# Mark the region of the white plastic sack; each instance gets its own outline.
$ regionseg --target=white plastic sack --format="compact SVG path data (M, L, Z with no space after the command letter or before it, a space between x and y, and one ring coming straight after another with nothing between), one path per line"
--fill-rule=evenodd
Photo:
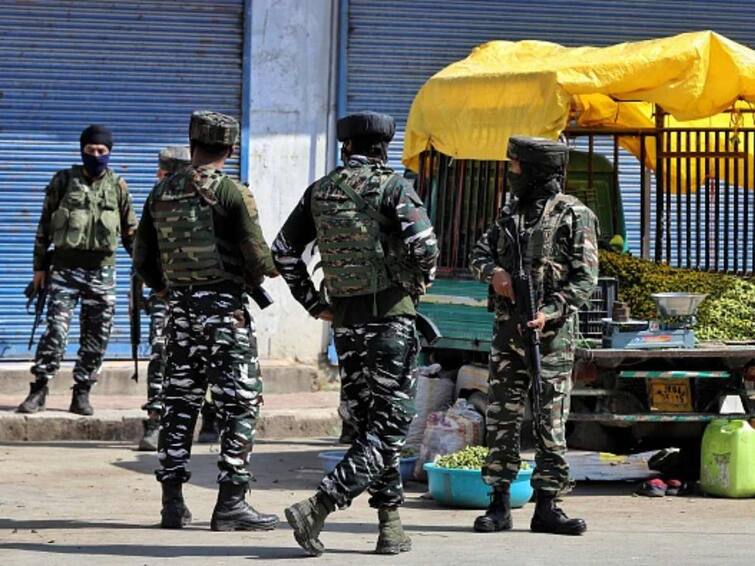
M435 411L445 410L453 403L455 385L453 380L443 376L440 364L434 364L429 366L418 368L416 406L417 413L409 428L405 444L406 449L418 451L422 442L428 415Z
M425 481L427 476L423 467L425 463L433 461L437 456L456 452L470 445L478 445L482 442L483 418L465 399L459 399L447 412L440 411L431 413L428 417L418 460L415 467L415 478Z

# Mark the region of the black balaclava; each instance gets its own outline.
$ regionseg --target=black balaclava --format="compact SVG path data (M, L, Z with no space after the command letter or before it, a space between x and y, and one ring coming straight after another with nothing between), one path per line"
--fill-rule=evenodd
M99 125L91 125L82 131L80 138L80 147L82 162L87 173L93 178L97 178L108 168L110 155L96 156L84 153L84 147L89 144L104 145L110 150L112 150L113 142L112 131L105 126Z
M523 206L559 193L562 189L564 178L564 172L562 168L555 168L533 163L520 162L521 174L515 174L509 168L507 178L512 193Z
M520 162L522 174L515 174L509 169L507 179L513 195L517 198L517 209L524 214L525 221L529 226L537 222L542 214L546 203L551 197L562 191L564 179L563 169L548 167L539 164Z
M563 189L568 158L568 146L560 142L543 138L520 136L512 136L509 140L507 151L507 157L518 162L522 173L515 174L509 167L507 178L512 193L516 200L516 208L525 215L525 219L530 222L539 218L548 199L558 193Z

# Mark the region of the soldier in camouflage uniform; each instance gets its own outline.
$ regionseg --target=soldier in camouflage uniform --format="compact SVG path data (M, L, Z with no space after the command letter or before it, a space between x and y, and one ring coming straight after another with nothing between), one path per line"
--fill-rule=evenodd
M474 527L479 533L512 529L508 488L520 468L520 432L528 390L533 391L525 356L525 344L515 316L511 275L517 267L517 255L521 250L521 257L533 280L539 311L536 318L527 325L541 333L542 383L539 413L533 415L536 440L536 465L531 482L536 492L536 508L531 524L532 531L562 534L581 534L587 527L582 519L569 519L555 504L555 497L568 489L569 476L566 458L565 426L568 417L575 336L578 309L591 297L598 278L597 221L595 215L576 198L562 193L568 154L566 145L548 140L514 137L509 142L508 155L510 159L508 181L514 197L503 208L495 223L474 247L470 257L471 271L477 279L490 284L494 293L495 321L490 358L489 401L487 413L487 441L490 452L482 473L484 481L494 487L486 514L477 518Z
M137 233L134 257L135 269L158 296L167 296L169 307L167 330L165 381L158 450L161 467L155 474L162 487L162 528L181 528L192 519L183 499L182 484L191 478L187 468L195 424L208 384L220 420L219 494L210 525L213 530L270 530L278 524L277 516L258 513L244 499L251 479L248 463L253 445L256 421L262 401L262 384L258 370L256 340L247 289L260 285L265 276L277 276L269 249L262 235L255 202L249 189L221 172L238 138L239 128L237 120L217 112L193 112L189 126L192 167L159 181L147 199Z
M149 340L151 349L147 373L147 402L141 407L148 413L148 418L143 421L144 433L138 445L138 451L153 451L157 450L160 417L163 409L163 404L161 396L163 388L164 372L165 330L168 311L167 301L152 291L144 304L145 312L150 316ZM157 177L158 181L190 166L191 160L189 148L185 146L169 146L159 151Z
M112 132L104 126L93 125L85 128L80 137L82 164L55 173L47 188L34 246L34 285L37 289L48 285L47 328L39 342L31 372L37 379L31 384L30 393L17 410L22 413L33 413L44 409L49 382L55 375L66 350L70 320L77 303L81 302L80 325L80 346L73 372L74 384L70 412L83 415L93 415L93 410L89 401L89 391L96 382L110 335L115 304L115 256L119 236L125 249L130 255L136 224L131 198L125 181L108 167L113 141ZM52 269L47 273L44 258L51 244L53 249Z
M343 141L342 156L345 164L315 182L305 192L278 235L272 247L276 264L298 302L314 317L333 322L335 343L339 358L342 393L341 411L356 430L356 436L342 461L323 479L315 495L285 510L296 539L309 555L318 556L325 550L318 536L329 513L349 506L352 500L367 489L371 494L370 505L378 510L380 529L376 552L390 555L411 549L411 541L401 526L398 509L404 500L398 459L414 413L415 384L413 374L418 345L415 327L415 301L433 279L438 250L435 235L422 203L412 188L386 165L387 146L396 131L392 117L380 114L361 112L338 121L338 140ZM301 258L306 247L316 239L324 275L324 294L317 292Z

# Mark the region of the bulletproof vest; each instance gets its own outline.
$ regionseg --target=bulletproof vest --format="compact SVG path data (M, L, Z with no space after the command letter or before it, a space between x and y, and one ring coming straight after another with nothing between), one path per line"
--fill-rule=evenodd
M199 177L193 168L167 177L153 191L150 210L157 233L161 264L168 286L172 288L193 285L202 285L230 281L241 284L243 280L241 275L242 257L239 248L223 241L216 236L213 211L224 214L217 204L216 191L226 177L217 169Z
M118 203L119 176L109 169L105 172L104 176L90 183L85 179L82 166L73 166L66 174L66 181L63 188L63 195L57 209L51 216L51 229L53 242L56 249L104 252L112 253L116 250L118 237L120 233L120 215Z
M559 264L554 255L555 235L566 214L571 208L581 203L575 197L560 193L548 200L538 221L532 227L526 227L521 216L509 209L504 209L504 214L499 222L503 233L498 236L497 253L502 267L511 273L519 268L511 240L512 236L519 238L524 267L533 277L536 291L540 301L546 296L557 290L569 267Z
M326 290L331 297L347 297L368 294L373 294L392 286L386 262L386 253L380 223L375 214L379 210L384 189L394 174L392 170L380 164L369 163L360 167L338 169L318 183L311 195L311 210L317 233L317 245L320 252ZM352 189L357 198L352 197L336 182L340 177L342 183Z

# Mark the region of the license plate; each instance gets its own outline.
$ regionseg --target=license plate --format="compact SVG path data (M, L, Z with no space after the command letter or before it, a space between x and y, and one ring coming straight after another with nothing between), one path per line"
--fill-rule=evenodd
M649 382L649 397L651 410L663 412L692 412L691 391L689 380L685 379L651 379Z

